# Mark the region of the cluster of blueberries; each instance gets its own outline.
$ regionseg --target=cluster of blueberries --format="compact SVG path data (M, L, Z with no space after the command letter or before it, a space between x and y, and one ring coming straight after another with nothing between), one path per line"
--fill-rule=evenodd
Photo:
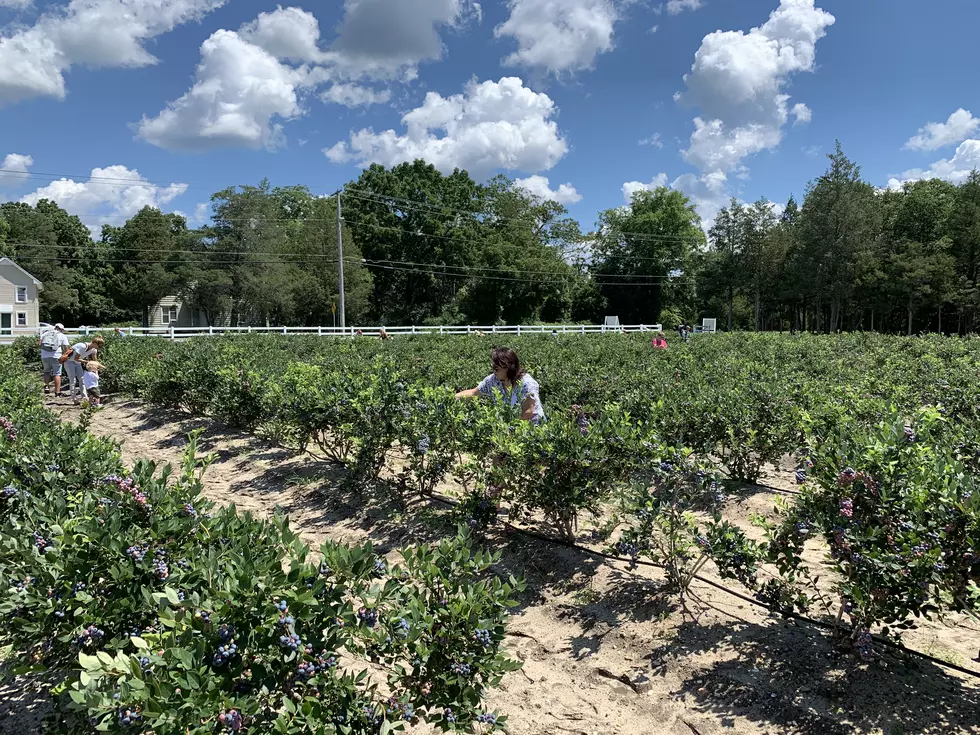
M412 704L407 702L400 702L392 696L387 702L386 712L389 716L398 716L406 722L410 722L414 717L414 708Z
M237 653L237 647L233 642L220 645L219 646L213 658L213 666L220 666L226 663Z
M76 645L78 648L95 646L104 638L105 632L93 625L83 630L81 634L76 640Z
M117 714L117 718L120 725L127 726L140 723L143 717L136 711L131 709L120 709Z
M358 619L369 628L374 628L377 622L377 611L363 607L358 610L357 615Z
M232 732L237 732L241 730L243 725L241 714L236 710L230 710L227 712L219 715L219 723L229 731Z

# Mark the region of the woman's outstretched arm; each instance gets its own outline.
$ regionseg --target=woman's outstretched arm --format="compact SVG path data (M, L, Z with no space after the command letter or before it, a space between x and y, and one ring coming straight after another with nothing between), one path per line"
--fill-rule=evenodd
M464 399L477 397L479 393L479 387L461 391L456 393L455 396L456 399Z

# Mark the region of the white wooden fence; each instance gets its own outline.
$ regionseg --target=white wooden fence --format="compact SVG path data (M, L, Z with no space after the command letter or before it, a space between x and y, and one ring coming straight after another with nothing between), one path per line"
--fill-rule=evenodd
M203 336L253 334L269 334L319 336L371 337L379 338L382 328L391 337L425 334L459 335L498 334L596 334L634 332L656 332L662 330L662 324L650 325L622 325L613 327L602 325L573 325L449 326L331 327L161 327L151 328L135 327L122 329L125 336L139 337L152 336L178 340ZM83 338L98 334L109 335L114 332L114 328L81 327L64 330L70 338ZM11 329L11 334L0 335L0 344L9 344L15 337L38 335L38 329L15 329Z

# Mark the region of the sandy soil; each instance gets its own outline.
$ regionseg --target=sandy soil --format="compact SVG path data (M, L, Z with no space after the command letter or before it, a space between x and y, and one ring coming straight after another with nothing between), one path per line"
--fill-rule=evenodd
M510 731L518 735L575 733L585 735L712 735L718 733L828 735L867 733L890 735L980 733L980 682L924 661L907 662L890 656L870 666L861 664L813 627L784 620L696 581L692 598L682 610L675 599L661 594L657 569L631 573L626 566L503 532L487 542L503 552L503 570L524 576L529 586L510 623L509 648L524 664L523 670L509 675L489 697L489 705L510 717ZM303 537L314 544L324 539L357 542L370 540L383 549L436 537L448 529L444 510L419 503L404 510L383 496L352 496L341 490L342 469L201 419L151 411L132 401L106 404L90 427L94 433L119 439L127 462L144 457L161 463L178 461L189 430L202 427L201 448L217 455L205 478L208 496L256 513L287 512ZM906 643L940 658L980 669L971 659L977 650L980 626L958 619L910 633ZM725 515L747 527L752 513L770 513L776 493L749 487L729 502ZM790 489L786 468L779 468L764 480L768 485ZM78 415L69 405L55 405L68 421ZM23 725L11 730L0 719L0 733L29 733Z

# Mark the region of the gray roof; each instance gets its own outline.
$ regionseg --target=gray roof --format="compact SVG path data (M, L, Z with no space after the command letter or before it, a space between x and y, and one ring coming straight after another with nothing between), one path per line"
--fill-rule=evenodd
M43 290L43 285L40 281L11 259L7 257L0 258L0 266L7 265L13 266L15 268L31 279L36 286L41 290Z

